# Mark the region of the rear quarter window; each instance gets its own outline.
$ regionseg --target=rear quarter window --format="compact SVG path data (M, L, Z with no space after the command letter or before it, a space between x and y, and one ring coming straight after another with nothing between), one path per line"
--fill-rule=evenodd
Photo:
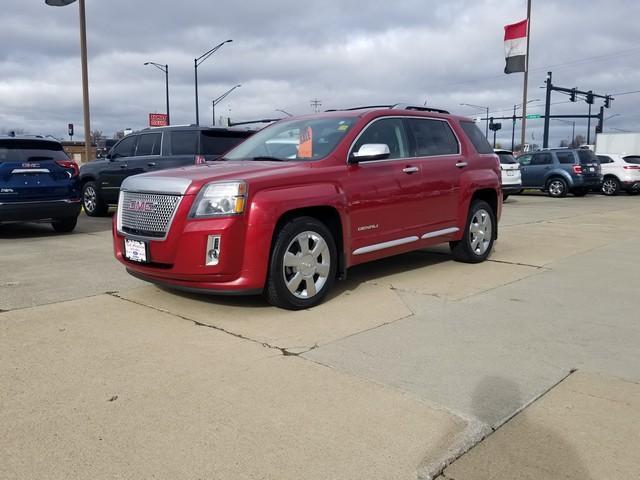
M198 132L194 130L186 130L184 131L175 131L171 132L171 150L173 155L196 155L198 152Z
M624 162L630 164L640 164L640 156L627 156L623 157Z
M493 150L491 146L480 129L473 122L467 121L461 121L460 124L464 132L469 139L473 145L476 151L480 154L484 154L493 153Z
M556 155L557 159L560 164L574 164L575 162L575 158L572 152L566 151L568 152L556 152Z
M209 132L203 131L201 137L201 154L208 155L222 155L246 139L250 135L249 133L235 132Z

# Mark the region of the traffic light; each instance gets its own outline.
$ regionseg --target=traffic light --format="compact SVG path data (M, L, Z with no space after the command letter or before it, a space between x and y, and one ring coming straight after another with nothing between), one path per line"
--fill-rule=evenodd
M595 129L595 133L598 134L602 133L602 129L601 125L597 124L599 125L596 125Z
M570 95L570 100L571 102L575 102L576 100L576 88L572 88Z
M610 108L611 97L608 94L605 98L604 105L605 108Z
M594 102L594 96L592 91L589 91L586 96L586 103L589 104L593 104Z

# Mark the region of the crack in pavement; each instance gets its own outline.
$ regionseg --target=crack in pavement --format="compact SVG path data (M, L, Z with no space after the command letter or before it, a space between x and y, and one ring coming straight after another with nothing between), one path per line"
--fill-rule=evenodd
M106 294L123 301L127 301L136 305L148 308L191 322L196 326L213 329L240 339L252 342L267 348L279 351L284 356L291 356L298 357L315 349L319 346L317 343L312 346L311 347L301 351L293 351L285 347L282 347L248 337L239 333L233 332L222 327L203 323L180 314L171 311L146 304L120 296L117 292L105 292Z

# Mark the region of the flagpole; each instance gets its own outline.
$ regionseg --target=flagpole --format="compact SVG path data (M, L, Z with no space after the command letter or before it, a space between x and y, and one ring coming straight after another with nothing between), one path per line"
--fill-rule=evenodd
M524 149L526 130L526 120L528 80L529 60L530 39L531 13L531 0L527 0L527 45L525 63L524 81L523 92L522 115L521 126L522 124L521 137L521 150Z

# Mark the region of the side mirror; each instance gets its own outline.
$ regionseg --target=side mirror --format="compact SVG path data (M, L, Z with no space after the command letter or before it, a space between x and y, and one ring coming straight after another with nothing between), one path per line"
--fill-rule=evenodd
M386 159L390 157L390 150L387 144L363 144L357 152L353 152L349 158L349 163L356 164L362 161L368 161Z

